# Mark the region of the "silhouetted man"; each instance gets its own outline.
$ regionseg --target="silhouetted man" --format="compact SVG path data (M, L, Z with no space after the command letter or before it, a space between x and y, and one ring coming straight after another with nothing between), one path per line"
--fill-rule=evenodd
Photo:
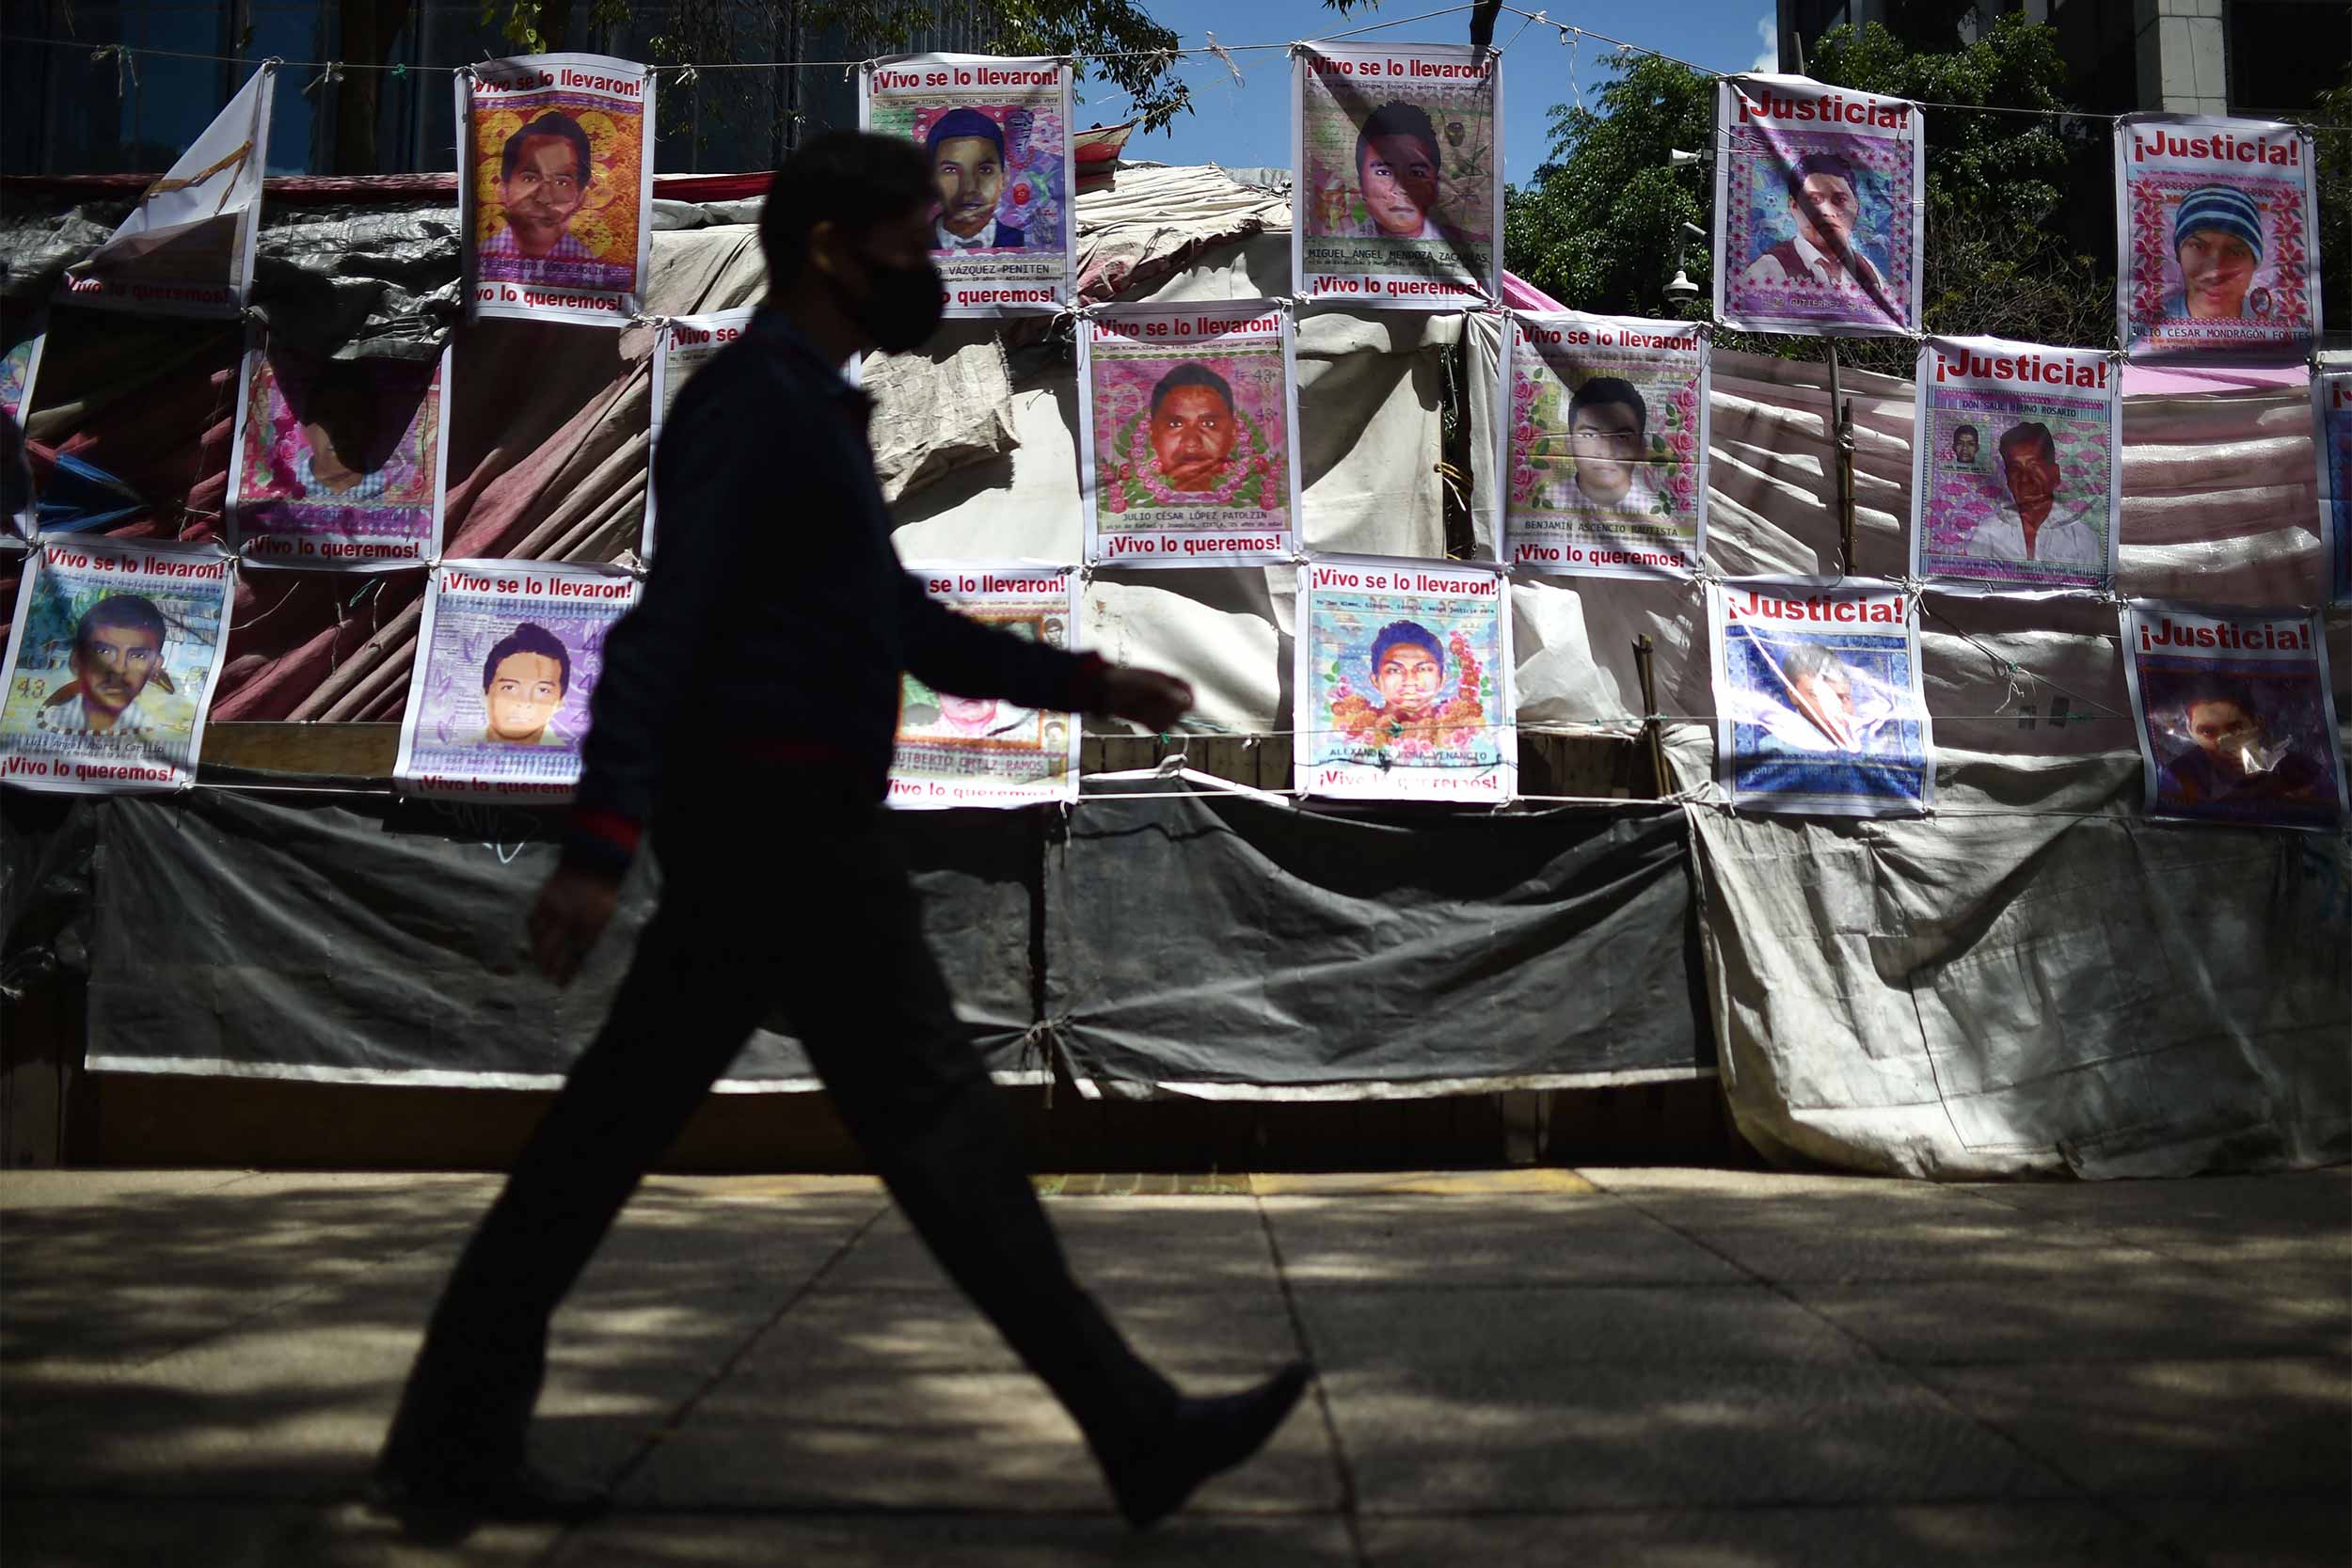
M779 1005L878 1173L945 1267L1073 1415L1127 1519L1139 1528L1175 1509L1202 1480L1254 1452L1303 1392L1303 1365L1224 1400L1187 1399L1133 1353L1101 1307L1073 1281L1018 1158L1010 1124L921 934L917 899L880 819L905 673L938 690L1167 726L1191 705L1184 682L1021 639L947 610L899 568L867 441L868 400L837 369L864 351L906 352L925 342L942 317L942 278L930 259L936 200L929 160L911 141L840 131L812 138L775 174L762 219L770 304L686 385L655 461L664 536L641 601L608 638L564 853L529 919L534 959L560 983L570 979L612 916L624 870L648 820L662 866L661 897L605 1023L536 1130L437 1307L379 1464L379 1491L391 1506L513 1517L582 1517L600 1502L528 1466L524 1433L542 1382L549 1317L646 1168L671 1142L756 1023ZM787 831L742 832L745 801Z

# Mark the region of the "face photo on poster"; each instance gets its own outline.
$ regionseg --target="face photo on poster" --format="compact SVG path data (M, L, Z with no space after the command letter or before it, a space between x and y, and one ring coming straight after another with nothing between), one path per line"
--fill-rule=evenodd
M1289 560L1293 555L1296 505L1295 375L1290 316L1278 303L1260 300L1182 306L1109 308L1089 316L1081 329L1081 445L1088 561L1120 564L1191 566Z
M274 352L257 342L244 357L228 507L233 548L252 564L362 571L421 566L437 556L446 468L446 388L450 350L428 362L383 359L308 361Z
M2312 141L2300 128L2281 123L2193 116L2130 115L2115 125L2120 270L2117 329L2129 356L2157 358L2210 351L2265 358L2298 358L2308 354L2320 332L2316 187Z
M2324 360L2312 379L2314 422L2313 435L2318 462L2319 497L2327 600L2335 605L2352 604L2352 365L2339 360Z
M0 782L68 793L182 789L193 782L202 726L221 663L220 652L234 584L234 562L215 549L53 538L35 549L24 564L8 644L5 702L0 704Z
M531 561L442 562L431 574L394 775L409 794L458 800L552 800L567 798L577 781L590 699L600 673L606 637L639 596L637 579L617 570Z
M947 315L978 316L1057 309L1073 297L1075 172L1070 135L1071 82L1068 65L1056 58L936 55L875 61L861 76L861 126L874 133L905 137L922 149L938 203L931 253L943 277Z
M2344 776L2328 683L2324 632L2318 616L2215 610L2136 599L2125 606L2123 625L2131 686L2142 752L2145 808L2152 815L2204 821L2329 830L2345 817Z
M1910 333L1918 325L1924 119L1915 104L1788 76L1728 76L1720 84L1716 189L1716 314L1725 325L1745 329L1833 335Z
M1926 340L1917 358L1912 574L1950 586L2012 590L2098 590L2113 580L2122 411L2120 377L2106 353L1978 338Z
M0 514L0 553L23 550L39 530L38 498L32 490L31 472L21 449L21 428L31 410L33 391L46 338L45 318L38 314L26 320L9 320L11 338L0 352L0 415L20 427L20 438L0 460L17 465L14 483L22 483L23 504L11 513Z
M1293 166L1300 171L1294 194L1294 287L1299 298L1354 302L1368 308L1442 310L1498 297L1502 195L1500 54L1459 45L1310 44L1298 45L1294 58Z
M967 696L935 689L909 673L904 686L886 803L896 809L926 810L962 807L1009 807L1076 799L1081 720L1075 715L1027 708L998 698ZM930 562L907 564L930 596L956 609L959 613L1042 645L1074 651L1080 601L1077 576L1067 568L1029 563Z
M130 215L88 259L68 269L60 296L73 303L166 315L232 317L243 309L250 293L277 78L277 61L263 61L212 123L142 196Z
M474 316L577 321L622 325L639 309L649 261L652 161L645 142L654 108L654 76L641 64L589 55L551 55L482 62L455 74L458 118L466 141L460 182L469 309Z
M1548 572L1620 576L1682 575L1695 570L1703 553L1708 413L1708 358L1706 336L1692 324L1556 313L1511 313L1509 353L1503 357L1505 558L1515 566Z
M1924 814L1931 802L1933 771L1931 736L1921 690L1918 653L1910 595L1894 585L1852 578L1835 585L1793 578L1753 578L1708 585L1714 643L1719 777L1736 810L1801 815L1898 816Z
M1321 558L1300 568L1295 677L1296 785L1305 795L1391 800L1508 800L1516 791L1517 739L1512 698L1507 582L1499 570L1470 570L1391 559Z

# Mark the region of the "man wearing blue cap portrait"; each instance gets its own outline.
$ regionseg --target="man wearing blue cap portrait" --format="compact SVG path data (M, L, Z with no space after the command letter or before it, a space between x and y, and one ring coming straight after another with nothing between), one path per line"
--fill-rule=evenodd
M2165 298L2162 312L2166 319L2236 320L2247 317L2249 291L2263 256L2264 229L2257 202L2239 189L2213 184L2185 193L2175 211L2172 244L2182 278L2180 289Z
M1026 244L1025 230L1002 223L996 215L1006 164L1004 132L996 120L977 109L958 108L939 118L926 138L926 150L940 205L932 250L944 253L1022 247Z

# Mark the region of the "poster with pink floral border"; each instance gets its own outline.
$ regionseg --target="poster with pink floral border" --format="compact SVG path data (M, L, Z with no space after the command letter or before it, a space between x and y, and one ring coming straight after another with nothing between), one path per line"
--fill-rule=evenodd
M1689 576L1704 557L1709 376L1708 338L1701 324L1562 313L1512 312L1509 353L1501 360L1505 561L1515 566L1564 575Z
M244 356L226 509L232 549L254 566L364 572L424 566L439 557L447 457L448 348L430 360L308 360L266 347L258 335Z
M2208 354L2243 360L2296 359L2308 356L2321 332L2317 204L2313 145L2309 130L2284 123L2208 117L2149 114L2123 116L2115 126L2119 260L2118 334L2128 356L2138 359Z
M1714 302L1717 320L1739 329L1833 336L1911 334L1919 328L1924 203L1924 113L1911 102L1829 86L1800 76L1756 74L1727 77L1720 85L1717 132Z
M1911 575L1961 590L2103 590L2114 578L2120 509L2122 391L2121 369L2106 351L2056 347L1988 338L1930 338L1920 348L1915 382Z
M1371 800L1504 801L1517 794L1517 745L1508 579L1500 564L1435 563L1405 559L1319 556L1299 570L1294 641L1295 784L1304 795Z
M947 316L982 316L1056 311L1074 298L1075 165L1071 138L1072 78L1068 63L1057 57L1002 57L959 55L924 55L875 59L862 69L858 124L865 131L909 137L925 150L941 205L932 255L944 277Z
M1188 566L1264 562L1293 559L1297 500L1293 343L1291 315L1279 302L1251 300L1183 305L1106 308L1087 317L1080 333L1081 453L1087 562L1120 565Z

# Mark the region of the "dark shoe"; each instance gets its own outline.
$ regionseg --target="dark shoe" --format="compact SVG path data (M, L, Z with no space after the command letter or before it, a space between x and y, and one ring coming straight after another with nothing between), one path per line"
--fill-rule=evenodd
M399 1516L430 1515L483 1520L577 1523L602 1514L612 1504L603 1489L556 1478L526 1464L494 1475L454 1472L414 1473L387 1465L378 1467L371 1482L371 1502L378 1511Z
M1295 1362L1260 1386L1232 1396L1181 1399L1168 1431L1136 1459L1105 1468L1120 1511L1133 1528L1141 1530L1179 1508L1202 1481L1253 1455L1290 1414L1306 1388L1311 1370L1305 1362Z

